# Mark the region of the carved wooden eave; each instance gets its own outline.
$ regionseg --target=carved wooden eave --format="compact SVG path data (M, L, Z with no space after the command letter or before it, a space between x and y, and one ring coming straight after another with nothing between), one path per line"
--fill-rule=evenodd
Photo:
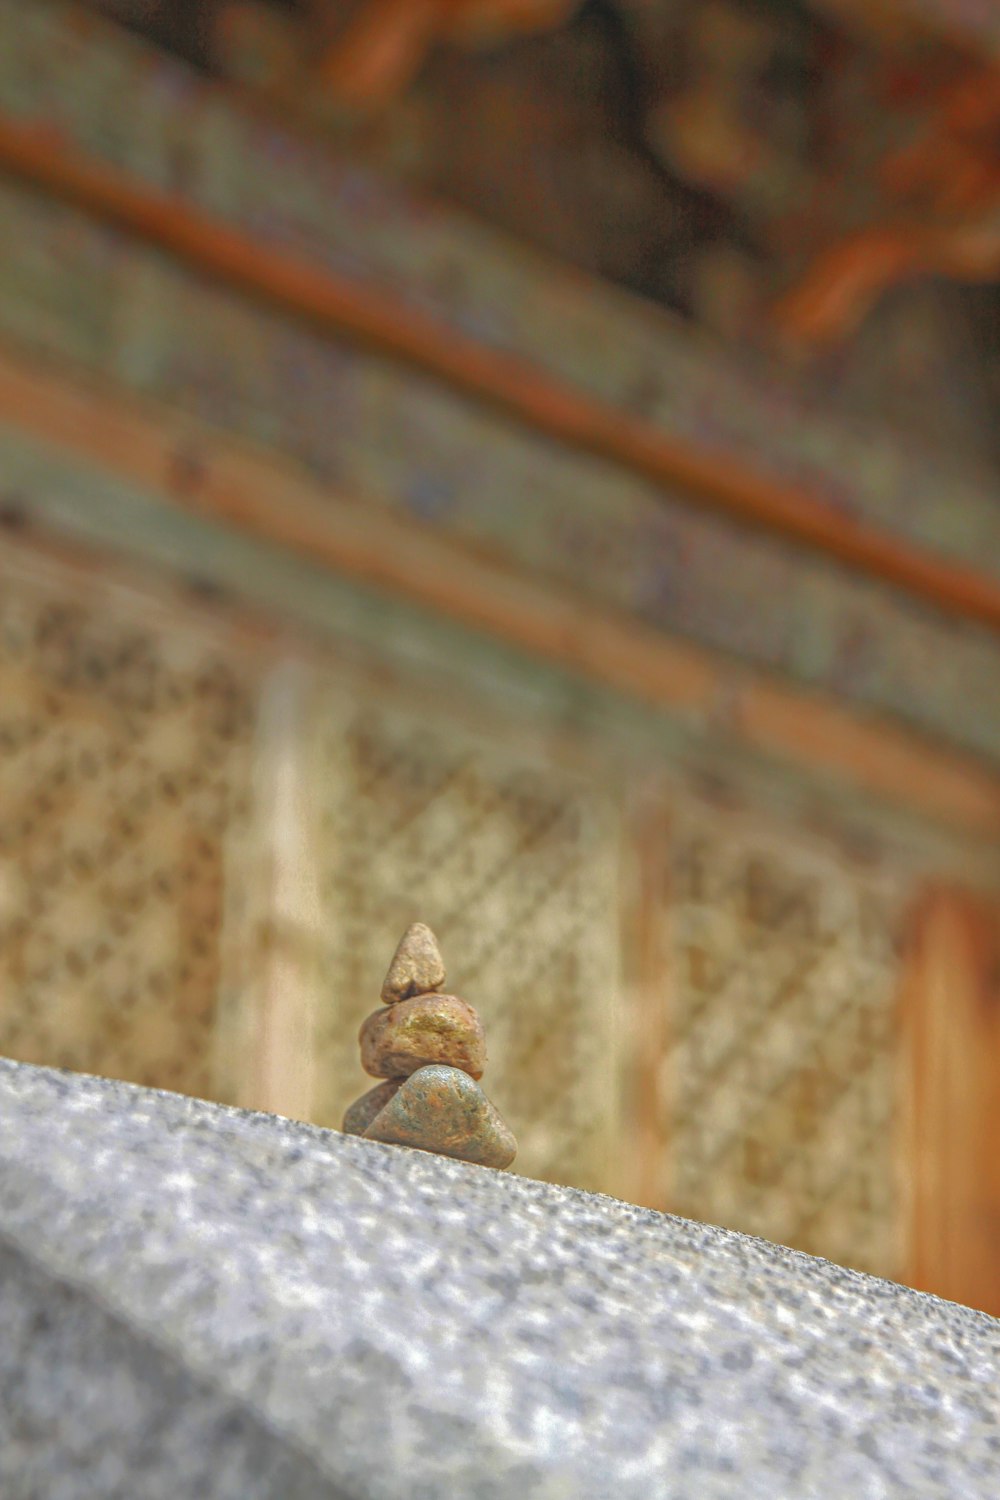
M927 39L941 42L984 57L1000 55L1000 11L991 4L977 6L960 4L953 0L809 0L812 8L849 28L891 45Z
M745 227L767 266L760 291L759 335L808 347L847 342L885 293L901 282L932 276L963 282L991 282L1000 272L1000 172L994 142L1000 110L1000 27L942 0L812 0L801 24L829 34L811 63L820 71L808 128L827 145L796 160L773 161L738 99L765 69L774 27L735 1L715 8L729 15L731 55L713 30L689 91L654 83L648 98L632 100L648 156ZM252 0L225 0L214 13L221 70L246 80L247 72L284 112L313 125L355 125L390 115L439 49L543 34L587 20L577 0L366 0L355 8L312 0L296 22ZM649 0L618 0L614 7L645 71L655 78L665 43L664 8ZM840 80L861 62L845 93L868 92L867 115L856 121L840 96ZM683 41L700 8L694 5L670 21ZM655 219L660 186L651 188L650 219ZM766 192L747 185L768 178Z
M954 281L991 282L1000 276L1000 72L995 64L966 63L946 85L933 93L909 142L886 152L874 170L884 211L865 226L839 238L816 254L802 278L777 305L778 323L795 336L815 342L829 342L851 335L882 295L899 282L921 276L939 276Z
M566 20L576 8L577 0L369 0L323 52L317 71L339 103L355 109L382 108L406 88L431 50L442 40L474 42L479 37L497 38L552 27Z

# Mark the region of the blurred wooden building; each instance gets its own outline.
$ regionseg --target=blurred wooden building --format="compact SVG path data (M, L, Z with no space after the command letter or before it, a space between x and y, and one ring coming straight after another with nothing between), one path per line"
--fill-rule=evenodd
M361 1084L355 1040L401 928L418 917L439 931L454 985L480 1008L491 1044L490 1092L522 1141L518 1169L766 1236L1000 1313L1000 532L996 439L1000 256L1000 25L951 1L744 0L363 0L0 3L0 1054L111 1075L336 1125Z

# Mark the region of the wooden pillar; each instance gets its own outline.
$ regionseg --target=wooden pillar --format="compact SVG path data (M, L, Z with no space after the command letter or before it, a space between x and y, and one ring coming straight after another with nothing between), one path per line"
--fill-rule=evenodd
M669 992L670 802L663 782L654 775L634 791L625 823L626 851L623 896L622 944L627 1002L628 1054L623 1082L623 1136L634 1145L627 1171L628 1193L633 1202L661 1210L666 1208L669 1148L663 1071L667 1052Z
M902 1155L909 1250L909 1281L916 1287L1000 1316L1000 903L952 887L926 891L912 915L902 990L901 1016L903 1111Z
M251 785L252 814L242 845L230 851L231 876L244 910L231 924L218 1031L217 1076L220 1096L244 1106L306 1120L311 1118L316 1057L314 1031L319 992L320 909L314 841L316 835L310 797L315 784L308 759L315 738L310 732L311 677L307 668L293 659L277 665L262 685Z

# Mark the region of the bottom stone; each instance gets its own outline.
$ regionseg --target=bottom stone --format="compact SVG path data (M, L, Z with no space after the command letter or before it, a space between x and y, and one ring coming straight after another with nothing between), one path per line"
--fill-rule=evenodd
M363 1135L370 1124L399 1088L399 1081L390 1081L378 1085L353 1102L348 1108L343 1119L342 1132L355 1135Z
M418 1069L407 1078L364 1131L365 1138L387 1143L404 1145L495 1168L509 1167L516 1154L516 1139L479 1085L461 1069L435 1064Z

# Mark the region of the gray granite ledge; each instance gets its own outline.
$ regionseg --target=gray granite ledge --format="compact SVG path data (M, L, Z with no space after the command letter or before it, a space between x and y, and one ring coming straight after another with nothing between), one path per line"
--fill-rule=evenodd
M570 1189L169 1094L0 1060L0 1494L7 1500L158 1500L163 1497L299 1500L736 1500L876 1500L893 1496L1000 1497L1000 1324L983 1315L756 1240Z

